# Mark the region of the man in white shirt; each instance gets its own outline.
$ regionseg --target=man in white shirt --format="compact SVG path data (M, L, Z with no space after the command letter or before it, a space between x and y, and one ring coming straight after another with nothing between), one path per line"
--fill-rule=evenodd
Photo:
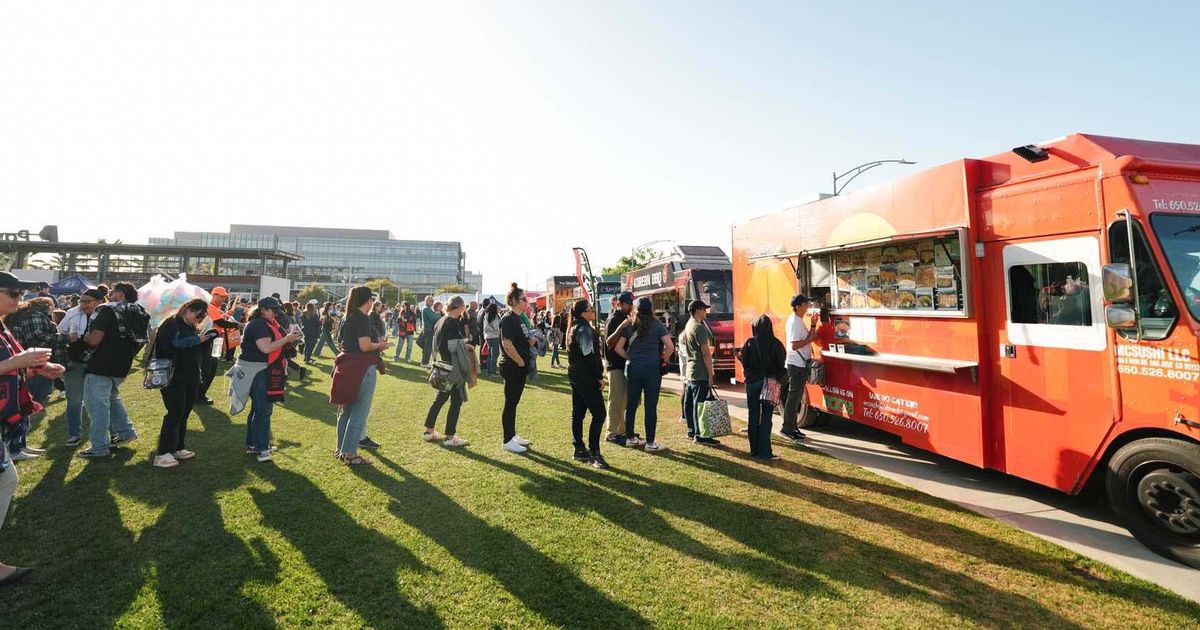
M805 316L809 308L810 301L808 297L798 294L791 299L792 314L787 318L785 326L787 355L785 360L788 376L787 396L783 406L783 422L781 434L795 442L806 438L797 425L797 415L803 400L808 374L808 362L811 358L811 342L817 337L818 318L815 314L806 323Z

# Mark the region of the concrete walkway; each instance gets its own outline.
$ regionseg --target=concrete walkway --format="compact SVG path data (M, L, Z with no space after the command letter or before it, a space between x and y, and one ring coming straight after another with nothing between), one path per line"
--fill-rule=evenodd
M809 437L804 446L863 467L879 475L986 516L1000 520L1039 537L1163 587L1191 600L1200 602L1200 572L1160 557L1145 547L1115 521L1105 505L1093 498L1067 495L996 471L984 470L902 444L896 436L853 422L837 419L818 429L803 429ZM730 415L745 422L746 414L744 390L740 386L720 385L721 396L729 403ZM664 387L678 393L682 386L676 374L664 377ZM777 413L774 428L781 426Z

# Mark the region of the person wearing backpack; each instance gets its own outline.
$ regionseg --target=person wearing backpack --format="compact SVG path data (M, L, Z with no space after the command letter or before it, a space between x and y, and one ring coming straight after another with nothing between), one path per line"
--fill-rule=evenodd
M625 443L635 447L643 444L634 432L637 411L644 394L646 435L644 449L648 452L658 452L665 449L655 442L657 419L657 410L665 357L670 357L675 349L669 331L654 315L652 301L645 297L638 299L635 319L625 319L618 330L624 335L617 343L616 352L626 359L627 402L625 410Z
M743 367L748 414L748 434L751 457L769 460L779 458L772 453L771 443L772 429L772 419L776 404L764 399L764 391L770 382L778 399L781 380L787 377L786 352L782 343L774 336L772 320L766 315L761 315L752 323L752 335L739 350L738 357Z
M714 370L712 360L713 335L706 322L709 305L699 300L694 300L689 303L688 308L690 317L680 337L680 343L689 358L685 370L681 375L685 380L683 400L683 414L687 425L688 437L698 444L720 444L715 438L701 436L698 413L700 405L709 398L714 380Z
M134 357L144 343L149 317L137 302L137 292L131 283L118 282L109 290L109 302L98 307L96 317L83 341L94 350L87 364L84 380L84 407L91 421L89 447L78 455L85 458L107 457L111 447L124 446L138 438L118 390L131 370ZM115 436L110 443L110 429Z

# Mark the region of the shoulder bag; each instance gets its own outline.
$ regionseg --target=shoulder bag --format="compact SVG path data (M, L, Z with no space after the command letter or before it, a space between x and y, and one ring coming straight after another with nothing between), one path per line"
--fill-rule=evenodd
M158 335L156 334L150 345L148 353L149 359L146 364L143 385L145 389L160 389L169 385L174 375L174 362L170 359L159 359L156 354Z
M454 369L452 364L440 360L440 335L444 319L440 321L434 326L430 374L427 381L431 387L440 392L450 391L454 386L451 382L450 377Z
M757 357L761 369L764 375L764 382L762 391L760 395L760 402L775 406L779 405L782 392L782 387L780 382L776 377L766 376L766 363L763 359L764 355L764 349L760 348L757 339L751 339L754 343Z

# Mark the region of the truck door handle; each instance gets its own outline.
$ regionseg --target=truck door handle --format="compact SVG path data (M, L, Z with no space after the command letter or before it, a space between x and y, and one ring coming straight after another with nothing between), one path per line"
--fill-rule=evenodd
M999 353L1002 358L1016 358L1016 352L1015 345L1007 344L1000 344L1000 348Z

